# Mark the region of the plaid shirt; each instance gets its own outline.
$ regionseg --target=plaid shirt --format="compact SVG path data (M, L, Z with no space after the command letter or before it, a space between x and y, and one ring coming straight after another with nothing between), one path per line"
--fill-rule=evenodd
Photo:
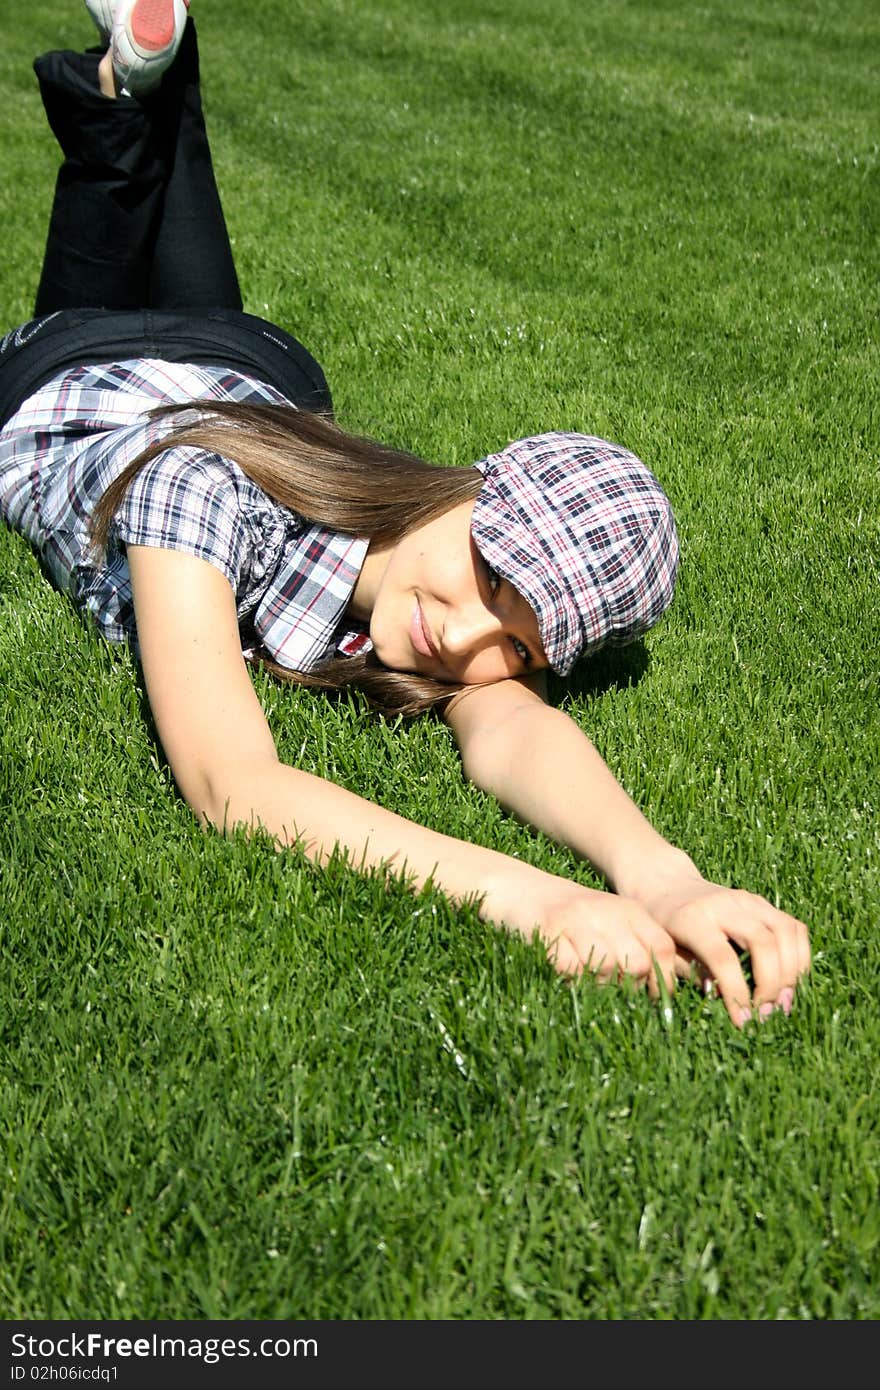
M81 366L57 376L32 395L0 431L0 515L31 540L56 584L92 615L103 634L112 642L128 641L138 650L126 545L137 544L182 551L209 561L226 576L235 594L243 651L261 647L282 666L305 671L336 651L347 654L370 648L367 630L344 617L369 541L317 527L270 498L230 458L191 447L169 447L138 473L113 519L106 555L90 553L89 522L96 503L111 481L150 444L164 436L181 418L149 420L145 413L160 404L198 399L282 404L286 399L273 387L226 368L139 360L95 366Z

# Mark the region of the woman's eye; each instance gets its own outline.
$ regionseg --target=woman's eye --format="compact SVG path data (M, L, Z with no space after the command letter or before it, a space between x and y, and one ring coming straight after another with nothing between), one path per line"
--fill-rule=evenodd
M501 577L497 571L487 563L486 569L490 588L493 596L496 594L501 583Z
M530 652L526 646L516 637L512 637L511 642L517 655L526 667L530 666L532 661L532 657Z

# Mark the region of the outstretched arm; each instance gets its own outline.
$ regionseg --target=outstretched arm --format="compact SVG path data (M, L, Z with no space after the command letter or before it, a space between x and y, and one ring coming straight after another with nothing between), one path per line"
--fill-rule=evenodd
M176 552L131 545L128 551L142 664L149 699L163 747L183 796L203 823L220 828L261 826L281 848L298 843L313 861L323 863L338 845L356 866L403 874L417 887L431 881L455 901L478 900L481 917L531 939L537 933L561 974L590 969L603 981L626 975L658 994L658 974L671 992L675 982L673 942L640 904L578 885L507 856L423 827L321 778L281 762L241 653L234 597L227 579L206 561Z
M660 837L622 788L583 731L565 713L546 705L541 676L525 681L510 680L469 690L451 700L445 715L460 745L465 772L479 786L494 795L506 808L575 851L600 871L617 893L639 901L676 941L678 975L693 973L718 988L735 1024L744 1023L754 1007L764 1017L777 1006L789 1012L798 978L810 968L810 953L806 926L756 895L705 881L689 856ZM736 948L750 953L755 986L751 996Z

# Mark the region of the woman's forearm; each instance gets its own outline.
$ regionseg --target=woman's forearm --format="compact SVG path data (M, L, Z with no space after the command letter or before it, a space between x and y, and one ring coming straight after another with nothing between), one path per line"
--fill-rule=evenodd
M297 843L315 863L324 863L335 850L344 850L353 868L399 874L415 889L430 882L458 904L472 899L483 919L530 939L539 937L557 969L566 974L587 969L606 982L628 975L656 995L661 977L668 991L675 985L674 946L670 938L638 903L598 891L543 871L510 856L426 828L323 779L266 757L240 765L222 760L210 772L211 794L207 802L189 801L203 821L222 829L263 827L281 848Z
M335 851L344 851L353 867L360 870L381 869L405 877L415 889L431 881L456 902L485 898L484 916L508 921L517 898L516 881L541 872L503 854L425 827L316 775L268 757L242 766L222 762L212 775L210 789L201 804L190 803L202 821L224 831L239 826L266 830L281 848L297 844L313 862L324 865Z
M757 1012L763 1018L778 1008L789 1013L798 981L811 968L807 926L758 895L706 881L688 856L657 833L628 796L579 727L565 715L516 689L482 697L450 719L459 734L466 772L510 810L584 856L603 873L617 893L638 904L671 936L676 946L676 970L683 975L694 971L705 986L719 991L734 1022L741 1027ZM748 950L755 984L751 990L738 956Z
M660 836L622 787L585 734L569 716L535 699L517 704L496 721L486 720L478 737L469 739L463 753L465 772L479 786L496 797L504 807L588 860L618 893L645 901L655 888L658 878L698 872L689 857Z

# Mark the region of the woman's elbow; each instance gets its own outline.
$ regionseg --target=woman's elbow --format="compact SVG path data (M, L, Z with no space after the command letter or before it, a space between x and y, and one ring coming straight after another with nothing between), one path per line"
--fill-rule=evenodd
M261 799L260 784L268 762L277 763L277 759L259 758L244 762L223 760L187 766L183 772L174 771L181 794L201 826L206 829L212 828L225 834L240 826L252 828L259 822L258 807Z

